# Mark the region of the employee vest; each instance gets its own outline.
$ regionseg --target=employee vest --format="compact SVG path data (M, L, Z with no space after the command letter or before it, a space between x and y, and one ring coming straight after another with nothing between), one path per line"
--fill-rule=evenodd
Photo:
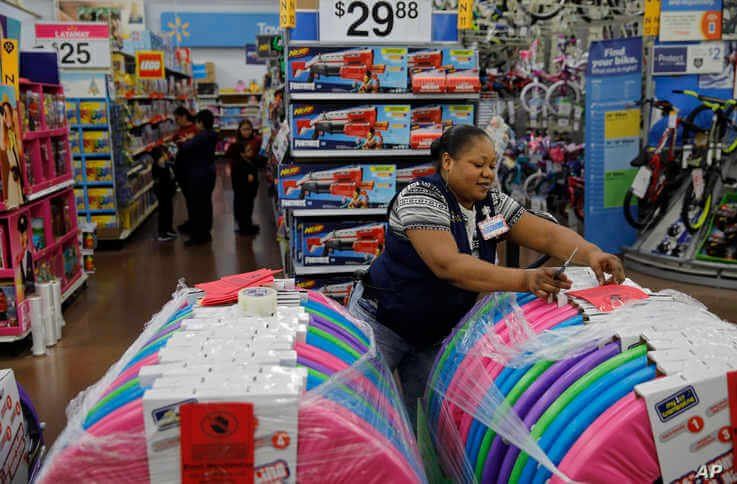
M410 242L395 235L388 229L384 252L371 265L365 285L365 294L377 301L377 320L394 331L408 342L420 347L437 343L450 333L454 326L474 304L478 297L477 293L461 289L437 277L423 261ZM438 188L446 199L450 212L450 230L461 254L472 254L463 214L457 201L439 174L435 174L412 183ZM480 259L494 264L496 251L496 239L484 240L476 224ZM496 214L490 192L486 199L475 204L477 224L485 218L484 207L488 207L491 218ZM389 214L396 200L396 195L389 206Z

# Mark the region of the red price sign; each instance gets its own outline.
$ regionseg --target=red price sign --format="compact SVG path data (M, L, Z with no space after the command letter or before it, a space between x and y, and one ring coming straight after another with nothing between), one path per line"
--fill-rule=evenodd
M164 51L136 51L136 74L139 79L159 80L165 78Z

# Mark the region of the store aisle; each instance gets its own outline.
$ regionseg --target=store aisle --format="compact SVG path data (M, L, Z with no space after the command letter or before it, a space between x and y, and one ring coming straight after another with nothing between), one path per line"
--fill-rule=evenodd
M140 332L144 323L168 300L179 278L183 277L191 284L215 279L223 275L252 270L259 267L281 267L281 261L275 242L275 230L272 210L264 188L260 192L255 211L255 222L261 226L261 233L255 237L241 237L234 233L231 184L227 167L220 165L214 197L214 217L213 244L185 249L182 239L163 244L156 241L156 215L149 219L120 250L96 251L97 273L89 278L88 287L63 313L67 324L63 331L63 339L43 357L32 357L27 347L15 348L0 346L0 367L14 369L17 378L30 394L43 420L47 423L46 438L53 442L66 424L65 407L77 393L99 379L107 368L119 358ZM178 195L175 212L175 223L182 223L184 215L183 199ZM23 353L13 355L12 348Z

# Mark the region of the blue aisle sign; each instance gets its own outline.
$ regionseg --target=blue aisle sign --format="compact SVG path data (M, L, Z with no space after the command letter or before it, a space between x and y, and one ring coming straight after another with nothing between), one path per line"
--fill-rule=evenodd
M603 250L616 253L621 252L623 246L633 243L637 233L627 223L624 217L622 203L636 171L629 164L639 153L640 139L640 110L636 103L641 98L642 84L642 38L631 38L596 42L590 46L586 80L585 133L585 205L584 232L586 239L600 246Z
M242 48L246 44L251 43L255 44L257 35L272 34L279 34L279 17L277 13L239 13L235 12L221 13L173 12L161 12L161 32L165 35L170 35L179 47L231 47Z
M206 79L207 75L206 64L194 64L193 62L192 67L192 74L194 79Z

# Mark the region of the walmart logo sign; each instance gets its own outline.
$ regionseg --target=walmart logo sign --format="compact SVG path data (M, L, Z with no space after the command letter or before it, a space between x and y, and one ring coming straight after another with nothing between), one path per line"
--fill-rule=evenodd
M255 43L257 35L266 34L272 34L278 32L279 17L277 13L206 13L184 12L162 12L161 17L161 31L172 38L176 44L182 47L234 47L241 48L248 43Z

